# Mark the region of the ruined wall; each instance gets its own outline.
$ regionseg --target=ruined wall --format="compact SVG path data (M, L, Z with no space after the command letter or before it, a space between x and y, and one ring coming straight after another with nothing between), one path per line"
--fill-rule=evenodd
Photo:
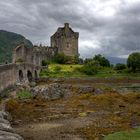
M38 65L36 66L41 66L42 64L42 60L51 60L57 52L57 48L49 47L44 47L46 46L42 47L34 47L33 52L33 64Z
M13 54L13 63L17 63L21 61L25 63L28 61L28 63L32 63L33 59L32 61L33 57L33 53L32 55L33 49L32 48L28 48L23 44L20 45L15 48L14 47Z
M52 59L57 52L57 48L53 47L41 46L42 47L35 46L32 48L28 48L23 44L22 44L18 46L13 50L13 63L18 63L17 59L18 60L23 60L24 64L25 63L33 64L37 66L41 66L42 62L42 60L47 60L48 58L48 60Z
M26 49L22 43L21 45L16 47L13 51L13 63L15 63L20 60L25 61L26 57L25 53L26 55Z

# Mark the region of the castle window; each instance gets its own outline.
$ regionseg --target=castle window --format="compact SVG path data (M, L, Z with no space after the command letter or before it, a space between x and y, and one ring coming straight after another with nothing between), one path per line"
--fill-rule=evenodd
M67 43L67 48L70 48L71 46L71 44L69 43Z

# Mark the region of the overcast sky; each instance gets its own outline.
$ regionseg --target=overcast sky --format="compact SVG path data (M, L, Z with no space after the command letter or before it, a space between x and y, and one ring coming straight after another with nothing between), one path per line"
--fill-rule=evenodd
M108 56L127 57L128 54L135 51L140 51L140 0L0 0L0 29L2 29L18 33L24 35L25 37L33 42L33 44L41 44L50 45L50 36L56 31L59 26L63 26L63 23L68 22L70 23L70 25L75 31L80 33L79 46L79 50L82 57L91 57L96 54L102 54Z

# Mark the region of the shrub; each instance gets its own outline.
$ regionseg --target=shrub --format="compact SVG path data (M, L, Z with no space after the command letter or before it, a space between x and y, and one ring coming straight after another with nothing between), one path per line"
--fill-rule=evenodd
M87 58L84 60L84 64L86 64L94 60L91 58Z
M97 54L99 55L96 55L92 58L87 58L84 60L84 64L90 63L90 62L94 61L98 62L99 65L103 67L110 67L110 63L109 60L102 56L103 55Z
M130 54L127 60L127 64L128 68L129 68L134 72L139 71L140 73L140 52L137 52Z
M97 73L97 68L95 67L84 66L81 68L81 72L82 72L88 75L93 75Z
M24 62L23 59L20 58L16 60L16 63L23 63Z
M84 63L84 60L81 58L79 58L79 62L77 63L82 64Z
M9 112L11 112L18 109L19 105L17 101L14 99L9 99L6 103L6 110Z
M48 60L42 60L42 66L46 66L50 64L50 61Z
M74 64L78 64L80 61L79 56L74 56L73 61Z
M99 69L99 63L96 61L93 61L89 62L85 64L84 65L83 67L79 68L79 71L84 73L88 75L93 75L97 73Z
M92 59L99 62L100 66L106 67L110 67L110 63L109 60L102 56L103 55L97 54L99 55L94 55L96 56Z
M47 69L48 70L44 69L42 70L41 71L39 75L41 77L45 76L49 76L50 71Z
M59 72L60 72L62 68L59 66L55 66L54 71L58 73Z
M67 56L63 53L59 53L55 55L53 59L54 62L60 64L75 64L79 63L79 57L77 56L71 57L73 56Z
M32 93L28 91L22 91L18 93L17 94L18 98L21 99L28 99L32 98Z
M70 59L63 53L59 53L55 55L54 58L54 62L58 63L59 64L66 64L66 62Z
M122 70L126 69L126 65L124 64L123 64L118 63L118 65L117 63L114 69L117 70Z

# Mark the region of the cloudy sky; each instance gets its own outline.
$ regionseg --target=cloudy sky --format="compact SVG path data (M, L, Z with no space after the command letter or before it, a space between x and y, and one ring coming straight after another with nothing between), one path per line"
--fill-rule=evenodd
M40 43L48 45L50 44L50 37L56 30L59 26L62 27L64 22L69 22L72 28L76 31L80 33L79 47L80 53L82 57L90 57L96 54L102 54L106 56L120 57L124 58L130 53L136 51L140 51L140 0L0 0L0 29L2 29L18 33L23 35L30 40L35 44L40 44Z

